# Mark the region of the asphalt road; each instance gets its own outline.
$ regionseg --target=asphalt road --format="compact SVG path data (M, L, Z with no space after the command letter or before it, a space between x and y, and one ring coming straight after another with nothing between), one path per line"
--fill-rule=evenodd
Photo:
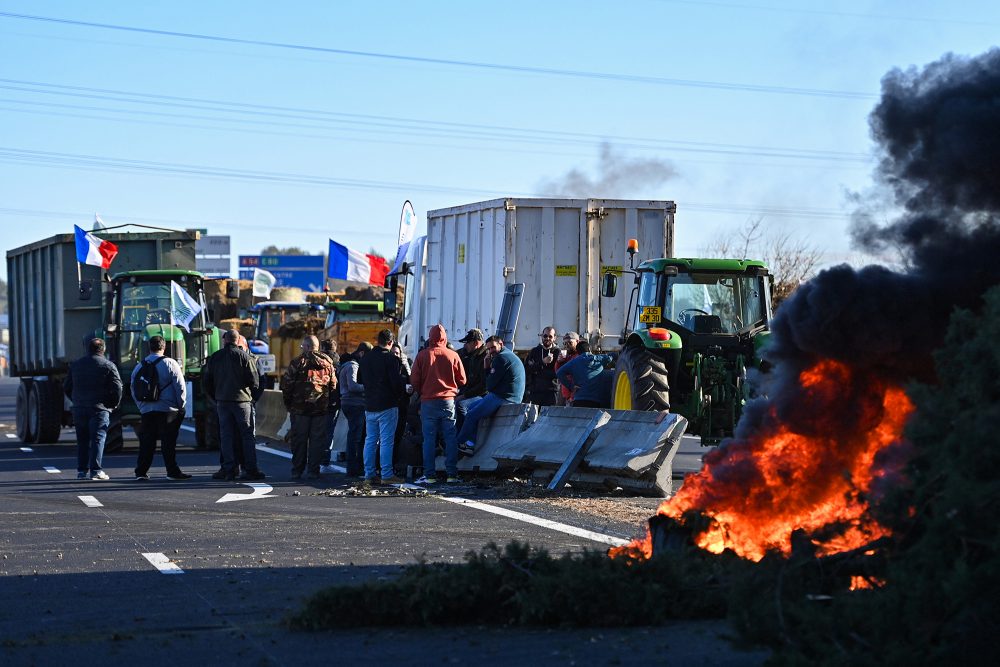
M607 541L630 536L625 527L536 506L536 516L554 523L502 516L437 497L330 497L323 490L348 486L340 474L309 485L288 481L288 456L272 447L259 451L261 466L269 475L261 487L215 481L209 477L218 467L218 453L196 451L191 431L183 431L178 462L193 480L168 481L158 454L148 483L133 480L137 443L130 439L122 453L104 457L108 482L75 480L75 442L69 429L55 445L25 446L16 439L14 425L15 380L0 379L0 499L4 530L0 531L0 665L115 664L141 660L144 665L175 664L210 658L219 664L306 665L362 659L427 664L478 662L485 665L529 661L533 664L618 664L640 660L654 664L759 664L766 654L739 652L721 638L729 629L722 623L684 623L665 627L618 630L533 631L469 627L458 628L291 633L280 622L310 594L327 585L389 576L421 556L433 561L460 562L464 553L490 543L522 539L556 553L607 547ZM441 495L475 497L474 487L457 487Z

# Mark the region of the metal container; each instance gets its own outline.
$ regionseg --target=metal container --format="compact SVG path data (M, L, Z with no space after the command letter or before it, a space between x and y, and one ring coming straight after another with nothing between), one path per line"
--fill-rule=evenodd
M488 335L496 332L505 286L523 282L524 287L514 339L514 350L523 352L537 345L542 327L554 326L560 334L574 330L606 349L616 348L631 290L623 288L615 299L600 298L600 276L608 270L628 269L627 239L639 239L639 258L673 256L675 202L656 200L554 199L504 198L427 212L427 237L410 246L414 275L407 283L406 317L399 335L409 353L415 352L426 337L429 326L441 322L455 341L471 328L479 328Z

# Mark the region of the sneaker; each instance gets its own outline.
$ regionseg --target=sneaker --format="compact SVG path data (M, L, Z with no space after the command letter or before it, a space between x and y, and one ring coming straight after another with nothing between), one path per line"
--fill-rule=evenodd
M461 443L457 446L458 452L462 455L469 457L474 456L475 446L471 441L466 441L468 442Z
M458 484L462 482L462 481L459 477L455 476L448 476L446 480L447 485L448 484Z
M78 472L77 475L77 479L80 480L84 480L89 478L89 473L85 471L83 472Z
M231 481L235 480L235 473L223 470L219 470L211 476L213 479L218 480Z
M438 479L435 477L420 476L414 483L418 485L425 485L434 484L438 483Z
M329 464L325 465L320 465L320 473L325 474L331 474L337 472L334 466Z
M106 481L110 479L109 475L102 470L97 470L90 475L90 479L95 480Z
M237 478L242 481L257 481L265 479L266 477L265 473L259 471L251 471L245 472Z
M167 477L170 480L175 480L175 481L191 479L192 475L178 471L177 473L173 474L168 474Z
M397 475L382 478L381 483L382 485L386 485L401 484L405 483L405 479Z
M136 474L135 479L137 481L149 481L150 479L149 475L147 474Z
M304 476L308 480L319 480L320 478L320 473L318 472L309 472Z

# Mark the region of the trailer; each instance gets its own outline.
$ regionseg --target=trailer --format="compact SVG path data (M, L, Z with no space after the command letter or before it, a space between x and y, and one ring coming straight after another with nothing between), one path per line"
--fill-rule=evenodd
M70 362L85 354L85 342L94 337L106 338L108 358L117 365L126 386L133 368L145 354L144 345L152 335L163 335L168 344L167 353L181 363L189 389L189 417L194 417L199 445L212 444L217 427L201 390L200 376L209 355L219 348L218 331L207 319L202 275L194 270L197 231L166 230L137 232L101 233L101 239L114 243L120 249L109 270L77 263L74 234L57 235L7 252L11 375L22 378L17 392L16 419L18 436L24 443L57 441L62 427L72 425L71 406L62 391ZM203 307L186 332L170 321L170 282L176 282ZM139 412L126 389L122 404L113 414L106 447L110 452L122 446L122 425L138 426Z
M662 200L558 199L503 198L427 212L427 236L414 240L407 259L410 275L396 277L405 285L399 336L402 346L411 356L422 346L430 326L441 322L455 339L473 327L490 334L497 333L504 296L510 286L522 285L517 321L510 335L514 351L523 353L538 344L542 327L554 326L559 333L575 330L597 347L605 350L618 348L629 299L627 292L615 298L601 299L601 275L608 272L619 273L628 266L627 239L637 239L645 255L673 256L675 202Z

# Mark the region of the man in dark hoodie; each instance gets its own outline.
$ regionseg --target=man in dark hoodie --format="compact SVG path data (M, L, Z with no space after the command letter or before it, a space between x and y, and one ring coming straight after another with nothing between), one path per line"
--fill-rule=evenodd
M406 392L401 372L401 360L390 352L395 338L391 330L383 329L378 333L378 345L360 360L357 381L364 386L366 427L366 438L363 451L365 481L370 484L376 480L376 458L380 464L382 484L403 483L403 479L395 475L393 468L393 449L399 398Z
M606 381L607 377L604 373L606 367L614 364L615 359L612 355L604 354L595 355L590 353L589 343L584 340L577 343L576 347L577 357L559 368L557 376L561 384L573 393L572 406L598 408L607 407L610 397L610 387Z
M123 386L117 367L104 357L105 341L99 338L93 338L87 342L87 354L71 364L64 386L65 395L73 401L72 409L77 438L78 467L77 479L109 480L109 476L102 470L102 461L105 442L110 420L111 411L117 407L122 397Z
M458 456L455 417L455 397L460 387L466 383L466 376L460 356L448 347L447 333L443 325L438 324L430 328L427 347L418 353L411 374L410 380L415 392L420 396L421 404L420 410L423 440L424 475L415 482L421 484L432 484L437 482L435 464L435 447L439 433L444 436L447 480L450 484L458 482L457 462Z
M281 379L280 385L285 405L291 416L292 479L300 479L305 470L309 479L319 479L324 449L328 450L329 444L327 417L330 407L330 395L337 387L336 367L332 359L319 350L319 342L316 336L309 335L302 339L301 346L302 354L293 359Z
M258 469L252 402L260 382L257 365L247 352L238 346L240 335L236 329L225 331L222 336L224 347L213 354L206 365L203 378L203 385L206 392L216 403L220 426L222 468L211 477L229 481L235 479L238 467L235 451L242 450L244 473L240 476L240 480L262 480L266 475Z

